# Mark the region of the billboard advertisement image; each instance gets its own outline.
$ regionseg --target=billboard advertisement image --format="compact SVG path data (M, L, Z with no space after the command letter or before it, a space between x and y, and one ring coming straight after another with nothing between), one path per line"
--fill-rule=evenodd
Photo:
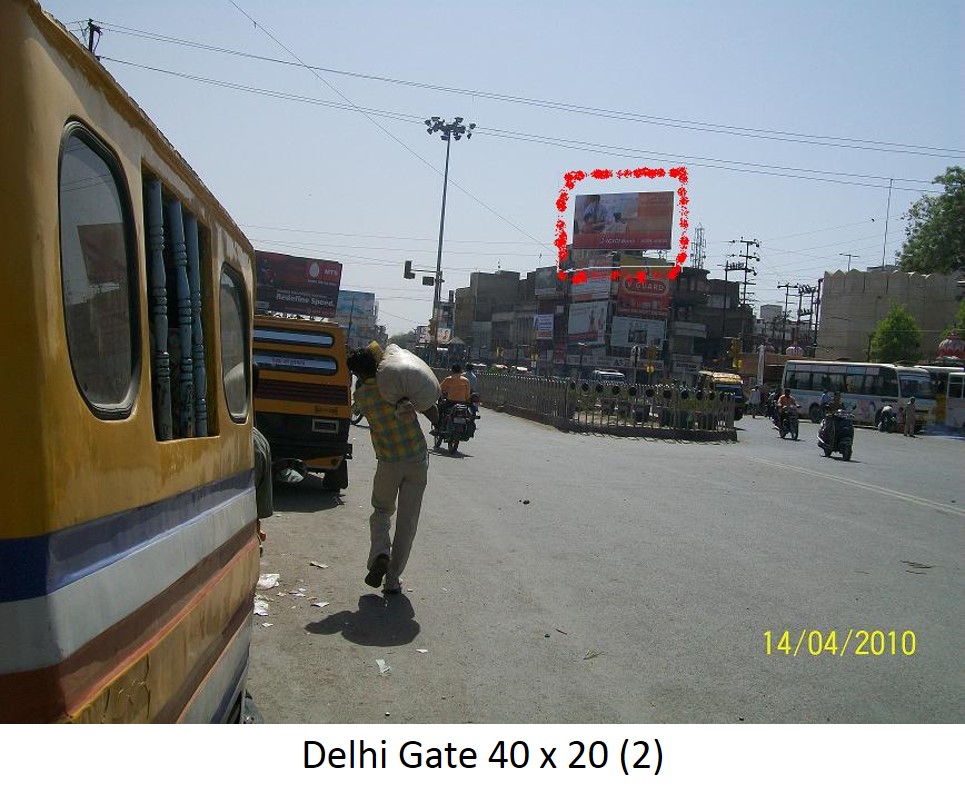
M672 191L661 192L577 195L574 204L574 221L572 247L577 249L669 250L671 246L675 195Z
M537 339L544 340L552 340L554 336L554 314L541 314L535 316L535 327Z
M611 335L610 344L614 347L629 347L638 345L649 346L661 346L664 338L666 323L662 320L646 319L614 316L611 325Z
M671 281L667 279L661 279L649 277L642 282L632 275L628 275L621 278L617 295L617 312L621 314L636 313L666 314L669 306L671 287Z
M555 298L563 296L565 289L565 285L558 280L557 273L557 269L553 266L537 268L535 272L534 289L534 295L538 298Z
M582 342L587 345L597 346L605 344L605 333L608 303L607 301L575 303L570 305L567 336L570 344Z
M321 317L334 317L336 313L342 267L338 262L321 259L300 257L268 252L256 251L257 284L255 312L272 312Z

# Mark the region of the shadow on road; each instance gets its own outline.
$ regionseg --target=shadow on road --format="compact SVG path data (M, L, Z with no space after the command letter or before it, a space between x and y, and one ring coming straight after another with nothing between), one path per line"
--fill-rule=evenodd
M273 506L275 510L285 512L301 512L308 513L331 509L344 504L339 493L323 490L321 476L309 474L301 483L293 484L275 481L273 487Z
M330 635L341 632L345 639L358 645L375 646L396 646L411 643L422 629L414 617L414 610L409 600L404 594L385 596L367 594L360 597L357 612L346 610L334 613L319 621L307 624L305 630L314 634Z

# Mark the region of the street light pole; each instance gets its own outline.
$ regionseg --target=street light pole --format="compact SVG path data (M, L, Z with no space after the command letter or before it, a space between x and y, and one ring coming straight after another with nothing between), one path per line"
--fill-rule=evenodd
M450 124L437 116L426 120L427 131L430 135L440 133L441 138L447 142L438 245L434 289L431 328L432 363L437 355L442 277L441 265L448 180L448 172L451 143L452 139L459 140L464 135L469 139L475 126L474 122L463 126L463 117L456 117Z

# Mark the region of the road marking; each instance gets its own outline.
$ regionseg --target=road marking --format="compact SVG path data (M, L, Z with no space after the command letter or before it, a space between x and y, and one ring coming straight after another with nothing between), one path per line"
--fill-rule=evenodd
M965 517L965 509L879 486L819 471L779 463L756 457L749 457L751 460L774 467L789 470L816 477L852 485L862 489L930 508L949 514Z

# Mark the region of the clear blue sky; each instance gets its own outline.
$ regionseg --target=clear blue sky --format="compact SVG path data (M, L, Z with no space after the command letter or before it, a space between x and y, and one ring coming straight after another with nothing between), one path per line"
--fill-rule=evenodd
M343 287L377 292L382 322L392 334L428 320L432 289L402 278L402 262L435 268L445 144L417 122L434 115L476 122L478 134L453 146L443 259L447 290L466 285L472 270L528 270L554 263L555 201L566 170L685 164L690 172L691 228L703 223L712 278L740 238L760 240L756 302L784 302L778 283L811 283L855 254L853 268L881 264L889 177L895 179L886 252L890 263L904 236L903 212L948 165L965 164L963 68L963 4L955 0L832 2L486 2L340 2L273 0L172 0L162 3L133 0L48 0L42 5L74 31L90 16L105 29L97 49L105 65L166 134L244 229L256 248L338 260L344 264ZM481 92L618 112L618 116L582 113L483 97ZM596 184L601 192L670 189L642 180ZM268 59L392 79L395 83L289 66ZM265 57L256 59L164 41L174 39ZM158 69L243 86L243 91L163 73ZM370 119L335 103L393 113ZM398 81L469 90L469 94L407 86ZM735 136L720 127L742 127L755 136ZM499 133L518 132L542 141L529 142Z

